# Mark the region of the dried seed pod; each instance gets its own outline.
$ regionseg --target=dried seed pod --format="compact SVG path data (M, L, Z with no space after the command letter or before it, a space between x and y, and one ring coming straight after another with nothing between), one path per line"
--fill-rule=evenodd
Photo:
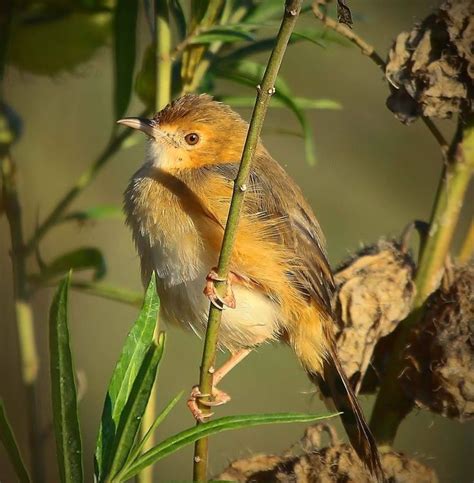
M413 335L406 354L408 366L404 371L401 379L403 387L419 406L448 417L463 421L474 417L474 260L469 265L454 268L451 278L453 280L449 287L441 287L429 297L423 318Z
M216 479L221 480L256 483L261 482L304 483L332 483L344 481L349 482L368 483L372 481L365 468L350 445L334 443L324 448L319 448L321 429L319 424L308 428L304 437L299 444L302 454L296 455L287 453L281 456L269 455L256 455L232 462ZM387 481L394 483L434 483L438 481L435 472L430 468L417 461L394 451L390 450L381 454L381 462Z
M414 264L411 258L397 242L381 240L375 245L363 249L337 269L335 276L337 290L334 302L334 307L341 325L336 332L338 353L346 373L356 390L359 389L372 357L375 346L379 340L392 332L400 321L406 317L410 309L415 290L413 281Z
M387 106L401 122L408 124L414 121L421 114L428 117L448 118L458 112L471 112L473 108L474 84L474 52L472 45L474 34L474 2L470 0L447 0L434 13L430 15L420 24L415 26L411 32L400 33L389 53L386 68L386 75L391 84L391 94L387 101Z

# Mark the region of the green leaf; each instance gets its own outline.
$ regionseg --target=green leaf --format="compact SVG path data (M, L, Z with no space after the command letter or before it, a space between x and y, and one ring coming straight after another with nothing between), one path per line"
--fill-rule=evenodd
M117 428L131 392L135 380L148 350L152 342L159 309L159 301L156 291L156 280L152 277L146 292L144 302L138 318L128 335L121 354L116 366L109 384L102 414L101 423L96 445L95 460L95 469L97 480L102 481L112 457Z
M282 2L278 0L262 0L257 3L253 9L249 11L244 21L252 23L258 23L263 22L276 17L281 17L284 10L284 6Z
M306 109L337 110L342 109L342 105L338 102L330 99L313 99L297 97L293 99L295 104L301 109ZM243 108L246 107L253 107L255 104L255 97L249 96L217 96L219 100L233 107ZM276 108L287 107L281 100L282 99L275 98L269 107Z
M120 207L112 205L98 205L83 210L72 212L66 215L59 220L59 222L76 221L82 223L88 221L95 221L105 219L119 219L123 218L123 213Z
M215 75L249 86L254 87L260 83L264 74L265 66L248 60L240 60L240 61L220 63L213 67L213 71ZM303 130L305 147L305 153L307 161L311 166L316 163L314 151L315 151L311 127L304 112L295 102L289 87L281 77L278 77L275 83L276 93L275 91L274 98L279 100L295 114Z
M96 280L102 279L106 272L106 267L105 260L102 254L97 248L89 247L80 248L60 256L44 267L41 271L41 273L32 277L33 279L43 282L50 280L72 269L76 271L92 269L94 272L93 278Z
M183 9L179 0L170 0L170 10L174 18L178 34L179 39L182 40L186 37L187 28L185 15Z
M164 420L183 395L183 390L175 398L171 400L168 404L161 412L157 417L143 438L139 443L135 445L128 459L131 465L139 456L150 437L154 432L157 428ZM127 470L127 465L124 469Z
M114 51L115 67L114 84L115 88L114 95L115 117L117 119L121 118L125 112L130 101L132 90L136 51L136 28L138 8L139 2L127 0L117 0L114 17Z
M325 46L324 42L321 42L320 37L321 39L322 33L323 32L305 31L301 30L299 31L293 31L292 36L295 39L307 40L319 46L324 48Z
M7 417L3 401L0 398L0 439L8 455L10 462L14 469L18 480L22 483L30 483L30 478L19 449L13 432Z
M218 26L220 27L216 27L208 29L204 32L192 38L191 43L205 43L222 42L227 43L239 41L250 41L254 40L254 36L240 28L234 27Z
M268 414L231 416L220 418L213 421L207 422L181 432L168 438L145 453L140 457L135 462L124 475L125 480L130 478L148 466L165 457L194 442L199 439L225 431L267 424L303 422L310 422L336 416L338 414L324 415L320 415L293 413L272 413Z
M165 338L163 332L160 335L158 346L153 343L146 354L135 380L127 402L122 412L115 437L115 441L110 469L106 474L113 479L126 463L134 445L141 423L152 389L163 353Z
M50 311L49 322L50 368L52 400L54 430L55 436L60 479L62 483L83 482L82 446L78 415L76 384L71 352L69 343L68 320L68 293L70 274L68 274L60 283L52 303Z

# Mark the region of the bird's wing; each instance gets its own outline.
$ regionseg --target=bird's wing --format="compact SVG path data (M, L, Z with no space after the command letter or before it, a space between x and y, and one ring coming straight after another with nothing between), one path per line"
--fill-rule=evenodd
M285 274L289 282L306 297L313 300L324 310L331 314L331 298L334 288L333 276L326 256L324 239L319 225L310 207L304 198L299 188L280 165L265 151L265 150L259 149L251 171L244 207L243 216L253 220L256 231L260 225L265 232L268 240L280 247L288 259L287 269ZM207 165L201 169L224 178L231 184L236 177L238 169L238 163Z

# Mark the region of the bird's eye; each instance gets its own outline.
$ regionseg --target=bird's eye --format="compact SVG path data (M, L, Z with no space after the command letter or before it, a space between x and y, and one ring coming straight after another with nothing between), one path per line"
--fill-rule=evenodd
M190 145L194 145L198 143L199 141L199 135L196 133L190 133L185 136L185 141Z

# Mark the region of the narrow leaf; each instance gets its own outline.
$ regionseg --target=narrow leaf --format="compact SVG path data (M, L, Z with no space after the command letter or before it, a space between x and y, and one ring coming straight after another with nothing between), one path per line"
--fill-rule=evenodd
M153 276L146 292L142 308L138 318L128 335L120 357L118 361L109 384L103 410L101 422L96 447L95 457L96 475L98 479L102 481L107 466L112 459L113 444L120 418L129 397L135 379L142 364L144 358L153 340L153 335L159 309L159 300L157 295L155 278Z
M112 460L108 476L114 477L123 467L133 447L140 427L141 421L147 405L156 376L159 363L162 357L164 346L164 333L160 333L160 337L159 346L153 343L145 356L140 369L135 380L127 402L121 415L116 434Z
M78 415L76 384L71 352L69 343L68 320L68 293L70 273L60 283L51 306L49 321L50 367L53 415L53 420L60 479L62 483L71 482L83 482L82 446Z
M337 110L342 109L342 105L337 101L329 99L313 99L298 97L292 99L297 107L301 109ZM219 100L233 107L243 108L248 107L250 108L254 106L255 102L255 96L218 96ZM276 108L283 108L287 106L280 100L282 99L275 98L269 107Z
M131 466L135 461L140 455L147 442L151 436L157 428L164 420L174 407L183 395L183 391L173 398L157 417L143 438L134 448L129 456L128 460Z
M133 82L133 76L135 64L136 48L136 25L139 1L129 0L117 0L114 19L114 46L115 74L114 84L115 88L114 102L116 119L122 118L127 108L131 97Z
M98 205L79 211L72 212L66 215L58 221L60 222L75 221L82 223L89 221L95 221L105 219L118 219L123 217L123 213L120 207L112 205Z
M0 439L8 455L10 462L14 469L18 480L22 483L30 483L30 478L19 449L13 432L7 417L3 401L0 399Z
M292 33L292 37L303 40L306 40L319 46L324 48L325 46L324 42L320 41L321 36L321 32L319 32L315 35L310 31L305 31L299 30L301 31L295 31Z
M78 271L92 269L94 272L93 279L96 280L102 279L106 272L106 267L105 260L102 254L97 248L89 247L83 247L62 255L43 267L41 273L33 276L34 279L44 282L52 279L58 276L62 275L70 270Z
M267 424L302 422L307 422L330 418L338 414L324 415L319 415L292 413L274 413L272 414L250 415L231 416L220 418L194 427L172 436L148 451L140 457L137 460L124 475L126 479L130 478L148 466L170 454L175 452L199 439L225 431Z
M205 43L222 42L226 43L240 41L251 41L255 39L251 34L240 29L236 29L220 27L216 27L208 30L196 36L192 39L191 43Z
M185 15L183 9L179 0L170 0L170 10L174 19L176 26L178 34L179 39L182 40L186 37L186 33L187 29Z

